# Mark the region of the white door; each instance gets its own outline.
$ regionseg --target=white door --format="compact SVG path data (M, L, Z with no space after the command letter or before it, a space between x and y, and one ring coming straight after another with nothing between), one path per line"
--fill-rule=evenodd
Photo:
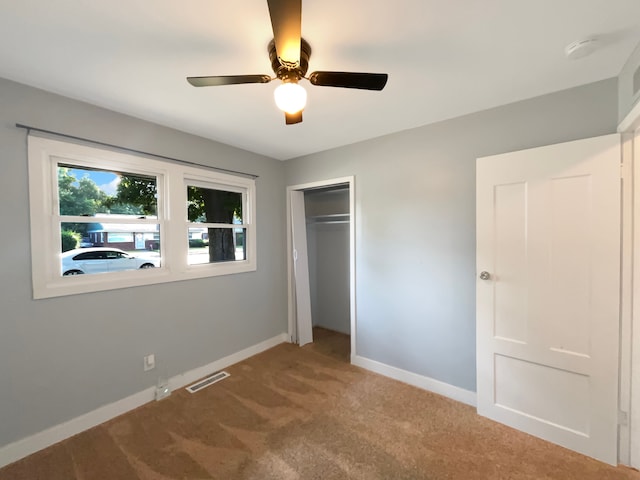
M300 346L313 342L312 322L308 262L304 192L300 191L291 191L291 215L294 277L295 309L295 319L297 342Z
M477 159L477 393L479 414L611 464L617 464L617 436L620 245L620 141L618 134ZM488 279L480 279L482 272L488 272Z

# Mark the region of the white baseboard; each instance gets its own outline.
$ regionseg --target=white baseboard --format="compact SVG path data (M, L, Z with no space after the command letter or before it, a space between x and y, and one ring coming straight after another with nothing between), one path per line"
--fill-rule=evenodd
M82 432L154 400L155 387L151 387L142 391L40 432L0 448L0 468L65 439ZM213 372L220 370L289 340L289 336L285 332L274 337L206 365L173 377L169 381L171 390L179 389Z
M404 370L376 361L357 355L350 358L352 364L374 372L437 394L444 396L468 405L476 407L477 403L477 397L476 393L441 381Z

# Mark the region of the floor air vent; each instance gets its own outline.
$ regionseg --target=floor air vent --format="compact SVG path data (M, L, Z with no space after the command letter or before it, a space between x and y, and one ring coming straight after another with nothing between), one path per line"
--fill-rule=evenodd
M186 388L190 393L194 393L230 376L230 374L226 372L222 371L211 375L192 385Z

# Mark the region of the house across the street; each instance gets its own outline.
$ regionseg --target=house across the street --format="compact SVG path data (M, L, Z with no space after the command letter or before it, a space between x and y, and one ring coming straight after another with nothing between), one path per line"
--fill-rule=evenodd
M108 223L94 223L89 226L87 233L88 240L95 246L115 247L126 251L139 250L158 250L160 239L159 224L139 223L124 223L120 224ZM123 218L139 218L136 216L122 215Z

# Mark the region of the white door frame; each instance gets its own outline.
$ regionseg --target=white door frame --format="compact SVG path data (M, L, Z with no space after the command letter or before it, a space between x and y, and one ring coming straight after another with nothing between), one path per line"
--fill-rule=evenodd
M355 176L347 176L302 184L287 186L286 192L287 240L287 265L288 287L288 332L290 341L294 343L296 329L295 320L295 297L294 293L295 281L293 274L293 254L291 212L291 199L293 191L302 191L348 184L349 188L349 209L350 217L349 228L350 296L350 321L351 363L356 355L356 337L357 331L356 310L356 281L355 248L355 227L356 221L355 198Z
M618 132L622 134L622 176L623 180L622 255L620 373L620 407L621 415L619 431L619 462L640 469L640 280L640 255L640 137L636 136L634 141L635 132L640 128L640 103L638 103L618 126Z

